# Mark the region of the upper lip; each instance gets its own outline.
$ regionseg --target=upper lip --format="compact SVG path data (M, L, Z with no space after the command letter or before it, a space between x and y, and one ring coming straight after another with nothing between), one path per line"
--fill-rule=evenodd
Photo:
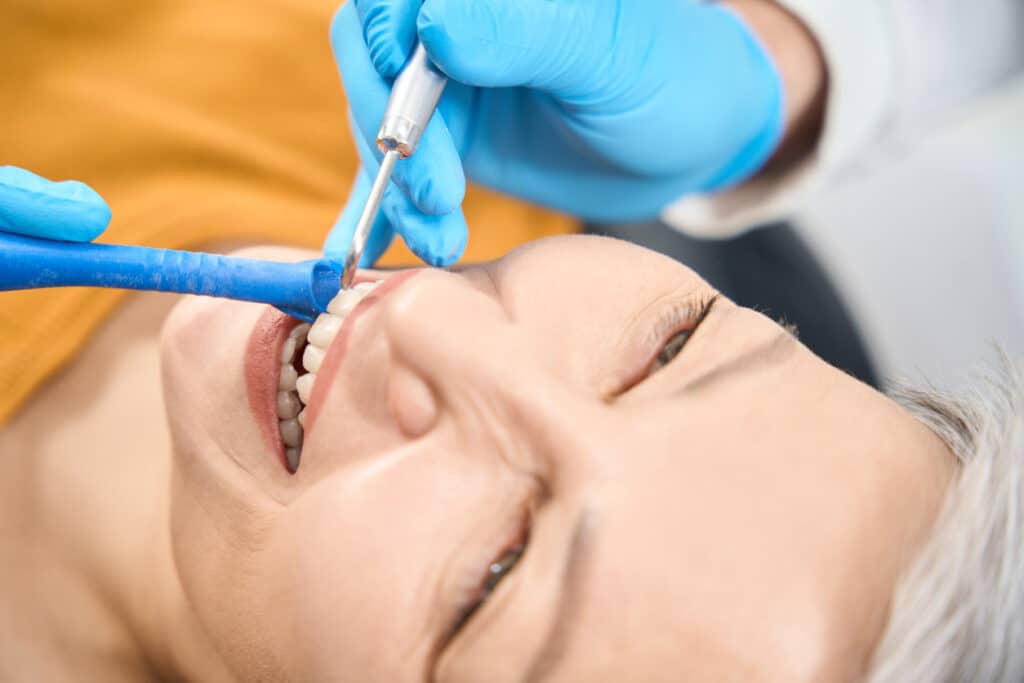
M355 321L381 300L420 272L422 270L409 270L388 277L364 297L346 317L329 347L322 362L306 408L305 427L305 435L308 440L326 396L335 378L339 373L348 352L348 342L354 328Z

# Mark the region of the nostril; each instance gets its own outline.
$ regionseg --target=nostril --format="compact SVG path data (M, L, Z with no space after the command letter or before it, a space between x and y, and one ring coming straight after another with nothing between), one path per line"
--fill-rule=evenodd
M432 429L438 419L438 405L433 390L420 376L406 368L400 366L393 368L389 380L388 399L391 412L403 434L409 438L417 438L423 436Z

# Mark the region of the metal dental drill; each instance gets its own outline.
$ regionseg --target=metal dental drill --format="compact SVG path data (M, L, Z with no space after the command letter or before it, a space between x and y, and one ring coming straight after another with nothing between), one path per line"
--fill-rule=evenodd
M418 43L412 56L395 81L377 137L377 146L385 155L357 224L344 264L341 286L343 290L350 287L380 207L381 202L397 160L407 158L414 154L424 131L437 107L448 79L431 63L425 49Z

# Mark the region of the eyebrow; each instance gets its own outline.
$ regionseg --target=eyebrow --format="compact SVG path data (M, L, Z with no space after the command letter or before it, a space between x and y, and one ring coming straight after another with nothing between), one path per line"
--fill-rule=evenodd
M545 640L545 644L528 668L523 683L540 683L549 679L559 663L565 656L569 640L578 622L577 616L582 602L582 583L592 563L591 531L593 527L591 514L583 512L577 521L573 533L567 560L563 568L559 590L561 597L554 620Z
M753 370L765 365L774 365L781 362L798 348L796 337L784 327L779 333L765 342L750 348L741 354L716 365L709 370L685 382L674 394L691 394L698 391L706 390L732 376Z

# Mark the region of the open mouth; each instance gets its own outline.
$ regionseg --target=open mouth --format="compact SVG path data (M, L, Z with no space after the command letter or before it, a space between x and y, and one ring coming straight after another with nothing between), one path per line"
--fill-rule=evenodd
M299 324L292 328L281 348L276 405L280 437L284 447L286 466L290 473L296 473L300 464L305 431L306 407L310 400L319 370L328 349L348 316L363 299L384 280L356 284L352 289L341 291L331 302L326 313L320 315L313 324Z

